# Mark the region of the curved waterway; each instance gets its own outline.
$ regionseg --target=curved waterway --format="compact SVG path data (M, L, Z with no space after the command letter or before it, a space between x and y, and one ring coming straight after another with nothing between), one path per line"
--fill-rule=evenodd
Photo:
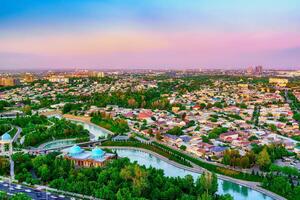
M96 140L100 138L105 138L110 134L106 130L96 125L91 124L76 120L72 119L64 118L66 119L73 122L73 123L81 125L85 128L84 129L88 130L92 136L92 138L90 139ZM59 114L53 114L55 115L50 115L47 117L55 117L60 119L63 117Z
M44 144L43 144L38 148L44 149L48 149L60 147L73 144L75 143L75 139L67 139L63 140L59 140L48 142Z
M92 124L88 124L80 121L70 119L66 119L70 121L71 121L76 124L82 125L85 128L83 129L87 129L94 138L94 139L105 138L107 137L109 133L107 132L103 129L97 126Z
M147 167L151 166L157 169L162 169L166 176L173 177L183 177L187 175L192 175L195 180L200 176L200 174L185 170L170 164L166 162L155 156L143 151L127 149L125 148L123 149L115 149L120 157L125 157L129 158L132 162L136 161L140 165L144 165ZM239 185L239 184L223 180L218 179L218 194L229 194L233 196L235 200L272 200L272 198L261 193L244 186ZM105 137L109 134L99 127L95 125L89 124L83 122L72 120L70 120L76 123L84 126L84 128L88 130L93 135L97 138L100 137ZM62 117L56 115L53 117Z
M155 156L143 151L127 149L125 148L123 149L115 149L119 157L126 157L130 159L130 161L135 161L140 165L144 165L147 167L151 166L157 169L162 169L166 176L173 177L183 177L187 175L192 175L195 181L200 175L200 174L185 170L172 165L166 162ZM218 179L218 194L229 194L233 196L235 200L271 200L273 199L261 193L251 189L247 187L242 186L238 184Z

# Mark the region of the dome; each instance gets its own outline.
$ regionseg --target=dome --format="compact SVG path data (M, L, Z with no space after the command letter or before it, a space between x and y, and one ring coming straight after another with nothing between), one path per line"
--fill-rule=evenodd
M92 158L100 158L104 156L105 152L101 149L97 147L93 149L92 152Z
M80 147L76 145L75 145L70 148L69 153L71 155L75 155L79 154L83 152L83 149Z
M2 141L10 141L11 140L11 136L7 133L6 133L2 135L1 138Z

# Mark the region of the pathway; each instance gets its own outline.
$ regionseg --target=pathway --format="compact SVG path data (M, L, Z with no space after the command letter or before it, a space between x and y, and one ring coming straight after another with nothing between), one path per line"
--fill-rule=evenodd
M17 130L17 131L14 136L12 140L13 140L14 143L18 138L19 137L21 132L22 132L22 128L18 126L13 126L18 129Z

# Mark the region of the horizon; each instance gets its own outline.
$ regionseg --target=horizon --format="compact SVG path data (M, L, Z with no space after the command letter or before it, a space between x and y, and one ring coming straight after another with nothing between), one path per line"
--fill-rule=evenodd
M289 0L277 2L267 0L263 2L256 0L249 2L233 0L223 0L217 3L210 1L201 0L196 2L191 0L179 0L175 2L168 0L163 2L156 0L148 1L120 0L109 0L102 2L91 0L82 1L78 0L71 1L47 0L42 2L31 0L0 0L0 70L52 70L61 69L68 70L77 68L102 70L107 69L149 69L158 70L165 69L174 70L197 69L244 69L250 66L262 65L264 69L295 70L300 70L300 39L299 35L300 27L300 2L296 0Z

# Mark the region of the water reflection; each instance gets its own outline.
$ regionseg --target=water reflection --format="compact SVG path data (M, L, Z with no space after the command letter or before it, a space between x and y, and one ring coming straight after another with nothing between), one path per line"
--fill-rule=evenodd
M83 127L89 131L92 136L91 138L92 140L96 140L100 138L105 138L107 137L109 133L106 130L99 127L95 125L85 123L80 121L70 119L66 119L70 121L71 121L76 124L82 125ZM50 115L47 117L54 117L60 119L62 118L62 116L58 114L53 114L55 115Z
M128 157L131 161L135 161L139 164L148 167L152 166L152 167L163 170L165 175L171 177L183 177L187 175L191 175L195 180L200 176L199 174L182 169L174 166L164 161L157 157L145 152L136 150L122 149L114 149L120 157ZM231 182L225 181L218 179L218 194L229 194L233 196L235 200L271 200L273 199L261 193L246 187Z
M97 140L97 139L101 138L105 138L109 135L108 134L104 129L102 129L99 127L95 125L89 124L82 122L74 120L68 119L68 120L73 122L74 123L81 125L86 129L93 135L93 139Z
M122 157L128 157L131 161L135 161L139 164L148 167L152 166L154 168L163 170L165 175L171 177L183 177L187 175L191 175L195 180L200 176L199 174L182 169L174 166L164 161L159 158L148 153L142 151L123 149L115 149L118 155ZM246 187L231 182L225 181L218 179L218 194L229 194L233 196L235 200L271 200L273 199L261 193ZM83 125L85 129L89 130L95 137L105 137L109 134L102 129L97 126L76 121L70 120L76 123Z
M60 140L62 141L57 141L49 142L49 143L44 145L43 148L44 149L48 149L60 147L67 145L74 144L75 142L75 140Z

